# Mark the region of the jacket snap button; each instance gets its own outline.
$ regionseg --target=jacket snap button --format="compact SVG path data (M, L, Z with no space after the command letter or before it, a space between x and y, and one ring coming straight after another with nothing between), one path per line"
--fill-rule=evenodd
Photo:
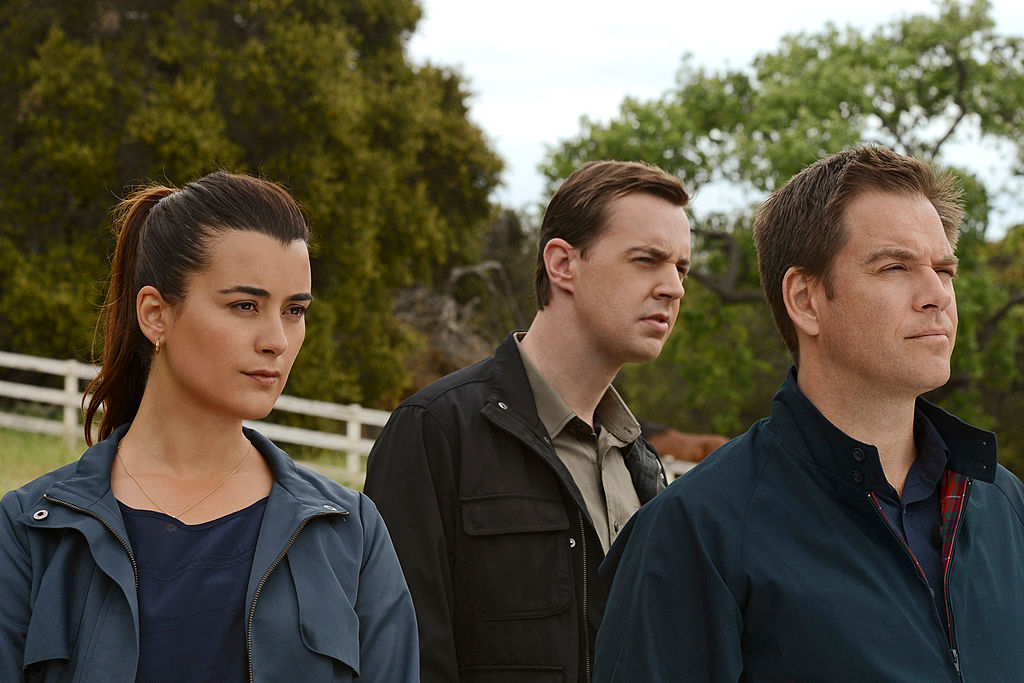
M38 520L36 521L41 521L47 518L49 514L47 510L37 510L33 515L33 519Z
M506 403L502 402L498 402L498 404L497 404L501 409L506 410L508 407Z
M863 462L866 456L863 450L859 448L855 448L852 453L854 459L858 462Z
M858 471L854 471L852 477L854 483L859 485L863 483L864 479L862 473Z
M576 542L575 539L571 538L569 540L569 546L570 548L574 548L576 546Z
M334 507L330 505L324 504L323 507L324 508L330 511L336 511L338 510Z

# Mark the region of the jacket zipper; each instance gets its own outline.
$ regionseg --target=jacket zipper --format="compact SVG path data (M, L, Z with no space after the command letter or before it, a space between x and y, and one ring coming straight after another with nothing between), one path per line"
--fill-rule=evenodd
M314 514L302 520L289 540L262 577L255 590L247 621L247 646L249 677L250 683L254 682L252 642L252 634L255 609L262 590L266 582L288 552L299 534L310 521L315 518L336 515L338 512Z
M903 549L907 557L913 562L918 574L927 586L927 580L920 565L907 544L896 532L878 503L871 492L866 495L872 503L875 510L891 534L898 542ZM959 664L958 653L952 635L952 622L949 618L950 639L949 642L949 648L953 666L959 680L963 680L960 670ZM947 616L949 616L948 603L948 591L946 591Z
M969 477L966 482L960 512L957 517L950 543L950 556L943 572L943 581L944 599L946 608L949 639L954 666L959 677L963 681L959 660L958 650L956 644L955 633L948 584L948 577L955 549L955 541L964 516L972 481Z
M117 539L128 555L133 571L134 583L137 591L139 582L137 565L132 551L129 545L126 541L106 520L94 513L88 510L70 503L66 501L54 498L47 494L44 494L44 498L54 503L56 503L78 512L85 514L97 520Z
M591 655L589 647L589 627L588 604L588 571L584 521L582 511L578 509L578 518L580 526L581 536L582 571L582 611L583 641L585 657L585 679L586 683L590 682L592 678L591 667Z

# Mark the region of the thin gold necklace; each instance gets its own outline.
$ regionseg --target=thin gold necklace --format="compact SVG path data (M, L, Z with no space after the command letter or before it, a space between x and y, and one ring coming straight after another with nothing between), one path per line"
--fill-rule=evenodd
M247 440L248 445L243 456L227 476L208 492L187 507L176 514L172 514L168 512L148 494L141 484L127 469L120 454L121 441L118 444L116 458L119 462L123 471L133 481L140 491L160 512L173 518L179 520L181 516L190 511L209 497L228 481L240 468L250 455L252 448L252 443Z

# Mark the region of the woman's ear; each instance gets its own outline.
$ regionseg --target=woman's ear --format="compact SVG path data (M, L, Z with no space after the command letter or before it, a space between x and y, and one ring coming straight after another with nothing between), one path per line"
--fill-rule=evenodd
M155 287L148 285L141 288L136 298L136 308L138 323L142 332L155 346L158 342L162 343L170 316L170 306Z
M783 299L789 316L797 330L807 336L816 337L820 331L820 322L817 307L817 297L823 293L822 286L818 279L806 273L802 267L789 267L783 278L782 285Z
M578 251L563 238L552 238L546 244L543 251L543 259L553 291L557 289L571 293L574 291L575 262L579 257Z

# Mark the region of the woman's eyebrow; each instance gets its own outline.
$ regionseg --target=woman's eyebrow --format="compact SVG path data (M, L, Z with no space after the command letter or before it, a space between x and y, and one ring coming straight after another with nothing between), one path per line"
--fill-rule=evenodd
M220 290L220 294L233 294L237 293L264 298L269 298L270 294L267 290L257 287L241 285ZM314 297L309 292L304 292L295 294L287 298L287 300L294 301L313 301Z

